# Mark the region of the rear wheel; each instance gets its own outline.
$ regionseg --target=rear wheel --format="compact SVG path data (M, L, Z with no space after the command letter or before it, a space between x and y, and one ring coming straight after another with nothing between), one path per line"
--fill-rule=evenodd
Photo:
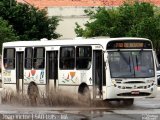
M37 102L39 94L37 86L35 84L31 83L28 88L28 94L30 102L30 104L36 106L37 104Z
M80 88L79 91L78 99L82 102L88 105L92 104L91 103L91 98L89 89L86 85L84 88Z

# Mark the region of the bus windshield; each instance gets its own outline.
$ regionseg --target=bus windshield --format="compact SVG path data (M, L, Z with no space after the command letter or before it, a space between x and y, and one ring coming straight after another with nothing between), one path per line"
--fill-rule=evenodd
M144 78L153 77L155 76L154 67L154 62L153 58L152 51L145 51L141 50L139 51L111 51L107 53L110 55L108 55L110 71L112 79L113 78L120 78L124 77L129 78Z

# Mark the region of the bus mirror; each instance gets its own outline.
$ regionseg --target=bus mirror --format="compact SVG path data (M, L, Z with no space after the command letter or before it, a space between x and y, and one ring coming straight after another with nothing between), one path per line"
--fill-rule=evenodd
M160 63L157 67L157 70L160 71Z
M159 87L160 85L160 76L158 74L157 76L157 83Z

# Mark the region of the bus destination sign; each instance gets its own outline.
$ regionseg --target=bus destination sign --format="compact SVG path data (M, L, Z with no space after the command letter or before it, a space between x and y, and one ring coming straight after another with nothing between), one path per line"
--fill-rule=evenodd
M117 48L143 48L144 44L145 43L135 43L137 42L132 43L128 43L122 42L124 43L116 43L115 46Z
M137 41L133 40L135 41L127 40L129 41L112 41L107 44L107 49L152 49L152 45L151 45L150 41Z

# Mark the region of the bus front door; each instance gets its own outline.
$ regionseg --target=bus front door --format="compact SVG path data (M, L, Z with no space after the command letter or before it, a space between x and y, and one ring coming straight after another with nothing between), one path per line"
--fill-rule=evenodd
M102 73L103 65L103 61L102 57L103 55L102 50L94 50L93 53L93 74L92 72L93 78L93 99L95 100L102 99L102 90L103 76L103 71Z
M23 52L18 52L20 51L16 52L16 88L18 93L21 92L23 93L23 79L24 79L23 75L24 67L23 63L24 59L23 61L24 56L23 58Z
M47 86L47 91L57 90L56 89L56 88L58 85L58 51L49 51L47 52L47 56L46 71Z

